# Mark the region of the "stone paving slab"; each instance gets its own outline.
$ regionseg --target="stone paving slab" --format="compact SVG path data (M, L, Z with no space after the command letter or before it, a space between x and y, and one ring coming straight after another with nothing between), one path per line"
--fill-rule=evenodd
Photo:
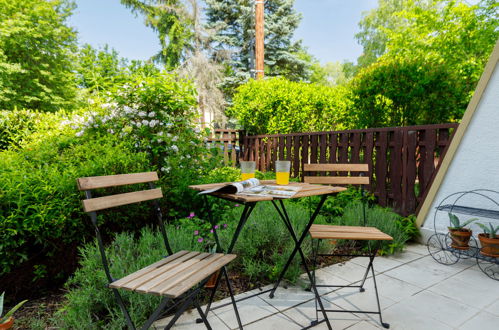
M425 245L409 244L404 252L391 256L376 257L374 267L384 322L389 323L392 330L425 330L429 329L444 330L491 330L499 329L499 283L487 277L478 267L475 260L461 260L453 265L442 265L433 260ZM238 307L245 329L280 329L284 330L299 329L309 325L311 321L316 319L315 300L311 292L304 289L308 282L308 277L304 273L298 286L278 287L274 299L270 299L267 293L239 302ZM355 288L318 288L326 309L353 309L358 308L376 310L376 300L373 287L373 280L370 275L365 282L366 291L361 293ZM362 278L369 258L355 258L347 262L318 269L316 273L318 283L345 285L359 282ZM378 315L341 312L327 313L333 329L365 330L382 329ZM210 312L209 319L213 329L237 329L237 322L231 305ZM182 315L174 329L203 329L205 325L194 322L200 316L195 311ZM236 296L240 298L258 292L257 289ZM313 329L327 329L326 323L320 323ZM155 326L165 325L168 319L156 321ZM230 300L225 300L213 303L215 307Z

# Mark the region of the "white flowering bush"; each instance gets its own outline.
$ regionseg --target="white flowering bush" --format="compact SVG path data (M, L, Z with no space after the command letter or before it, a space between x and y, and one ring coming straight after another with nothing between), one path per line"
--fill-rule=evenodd
M215 154L216 150L210 150L205 145L206 132L201 131L196 124L198 117L196 108L197 104L195 89L191 83L168 73L159 73L148 77L140 76L125 85L109 98L109 102L98 106L94 110L79 118L74 118L72 125L77 129L76 135L82 137L87 134L112 134L131 141L138 152L146 152L150 157L150 162L161 172L161 182L164 186L165 197L169 207L170 216L182 216L189 212L189 200L194 197L193 193L187 186L198 182L203 175L217 164L219 160Z

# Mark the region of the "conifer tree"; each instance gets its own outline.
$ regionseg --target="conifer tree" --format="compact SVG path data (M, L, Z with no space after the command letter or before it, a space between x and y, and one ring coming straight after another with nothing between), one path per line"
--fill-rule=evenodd
M230 58L230 65L225 83L233 86L245 81L249 78L254 65L255 14L254 10L255 4L254 0L206 0L206 10L207 26L216 31L213 41L217 58ZM302 50L301 42L292 42L293 34L301 20L301 15L293 9L294 0L274 0L265 2L265 76L283 76L292 80L301 80L309 75L307 62L299 58L298 52Z

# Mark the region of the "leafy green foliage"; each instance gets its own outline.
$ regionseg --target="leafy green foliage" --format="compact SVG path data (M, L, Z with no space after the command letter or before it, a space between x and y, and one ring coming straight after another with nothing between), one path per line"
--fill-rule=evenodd
M43 111L55 111L62 108L69 109L74 108L76 92L73 70L73 53L76 49L76 32L65 23L73 8L72 3L67 0L46 1L32 0L0 0L0 109L8 110L28 108Z
M330 87L312 84L292 82L282 78L275 78L260 81L252 80L239 87L233 99L233 106L228 110L228 114L238 119L243 128L251 134L268 134L341 129L346 128L347 110L350 104L347 98L348 90L342 86Z
M416 224L416 216L414 215L410 215L410 216L398 218L396 221L400 229L408 235L409 239L409 241L416 241L421 235L421 234L417 225Z
M364 48L364 53L359 59L360 70L352 86L355 106L355 126L359 128L370 127L439 123L460 120L480 77L486 62L499 36L499 8L496 1L484 0L472 5L460 0L379 0L379 7L368 13L360 22L361 32L356 36Z
M0 231L0 276L8 273L13 267L40 255L50 256L59 253L72 244L81 242L89 233L89 227L85 225L81 204L81 197L76 188L76 178L80 177L131 172L141 172L150 169L145 154L132 151L129 144L111 136L98 137L82 140L74 137L74 131L72 135L65 135L51 138L47 137L43 142L33 143L20 151L2 151L0 159ZM127 222L137 214L132 211L125 215L110 218L109 223L116 221L121 224L120 228L127 229L137 228L137 224ZM34 268L39 276L43 268Z
M488 227L484 224L480 223L476 223L484 232L486 234L490 237L488 238L496 238L497 233L499 230L499 225L497 226L493 226L493 225L490 221Z
M466 229L464 227L477 220L479 219L477 218L472 218L467 220L462 223L461 222L458 216L452 213L448 213L449 218L451 226L450 228L458 230Z
M70 116L64 111L59 111L55 113L45 113L37 111L25 110L15 110L13 111L0 111L0 151L8 149L17 150L28 144L32 143L43 136L43 139L62 133L65 129L61 123Z
M77 56L76 71L77 85L93 96L104 97L108 93L113 92L118 88L133 79L138 75L147 76L157 74L159 70L151 63L134 60L130 62L124 58L120 58L116 50L110 48L106 45L101 49L96 49L87 44L79 49Z
M3 316L3 312L4 296L5 292L3 292L0 296L0 325L8 320L23 304L27 302L27 300L22 301L15 306L4 315Z
M461 118L468 101L468 95L464 89L463 82L456 72L445 66L431 66L427 63L411 59L398 60L384 57L375 63L359 72L352 82L351 86L354 111L350 114L356 128L387 127L426 124L433 124L452 121Z
M193 38L193 22L185 15L183 15L185 4L180 0L120 0L122 4L129 8L136 14L140 14L144 16L146 26L151 27L158 35L162 50L153 57L155 61L165 64L166 68L171 69L179 65L184 56L185 49L189 46Z

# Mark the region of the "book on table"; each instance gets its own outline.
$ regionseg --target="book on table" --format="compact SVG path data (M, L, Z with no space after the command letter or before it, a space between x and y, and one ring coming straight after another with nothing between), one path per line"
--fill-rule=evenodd
M255 178L252 178L247 180L225 184L218 187L200 192L199 194L219 193L244 195L253 196L260 196L282 198L289 198L295 195L300 190L300 186L286 185L277 185L261 184L259 180Z

